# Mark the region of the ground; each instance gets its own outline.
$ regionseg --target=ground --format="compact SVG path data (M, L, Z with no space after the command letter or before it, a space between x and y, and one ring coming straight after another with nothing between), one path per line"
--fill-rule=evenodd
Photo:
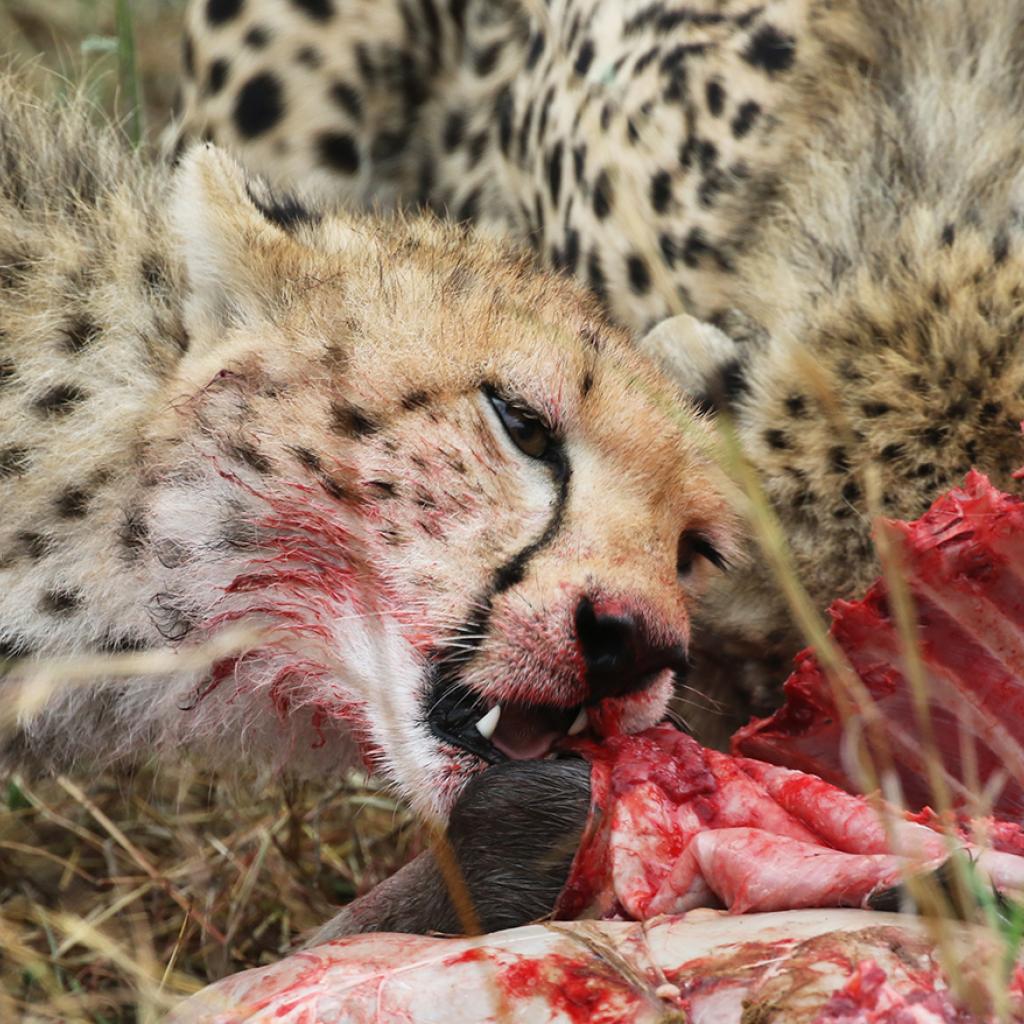
M228 786L214 775L184 768L72 781L60 779L30 786L19 778L0 779L0 991L0 1021L119 1022L153 1020L182 995L239 969L276 960L308 930L322 924L337 906L389 874L419 848L420 839L406 810L357 776L320 787L283 783ZM1 0L0 38L19 64L31 61L40 94L57 95L71 82L85 82L99 106L121 118L129 134L136 129L127 113L134 81L126 74L125 46L118 43L114 0ZM177 83L181 3L176 0L142 0L133 6L138 85L143 99L142 138L153 140L166 121Z

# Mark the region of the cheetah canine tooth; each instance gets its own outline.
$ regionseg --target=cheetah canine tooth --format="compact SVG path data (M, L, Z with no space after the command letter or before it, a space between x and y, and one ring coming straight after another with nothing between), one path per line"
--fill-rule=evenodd
M494 733L499 722L501 711L501 705L495 705L483 716L475 723L475 727L482 737L487 740L490 740Z
M582 732L588 725L588 718L586 709L581 707L580 711L575 719L566 732L570 736L575 736Z

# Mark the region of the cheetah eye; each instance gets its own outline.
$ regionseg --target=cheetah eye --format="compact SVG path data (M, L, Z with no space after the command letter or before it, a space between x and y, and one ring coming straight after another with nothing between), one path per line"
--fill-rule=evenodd
M492 393L488 393L488 397L511 440L525 455L535 459L543 459L548 456L552 445L551 433L537 415L528 409L505 400Z
M703 558L717 568L723 570L728 566L725 558L705 535L697 531L687 530L680 535L677 547L677 573L681 576L686 576L691 572L697 558Z

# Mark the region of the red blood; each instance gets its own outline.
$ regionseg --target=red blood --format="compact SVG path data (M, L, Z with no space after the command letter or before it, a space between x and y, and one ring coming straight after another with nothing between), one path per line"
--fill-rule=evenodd
M973 760L981 785L1002 781L994 809L1000 817L1024 817L1024 499L997 491L983 475L971 471L964 484L939 498L928 512L914 523L888 522L883 524L898 544L918 620L919 647L929 692L929 713L939 752L957 803L969 811ZM926 774L913 698L903 670L902 644L889 610L887 587L879 580L859 602L838 601L831 607L833 640L842 649L876 705L894 755L894 763L908 805L919 807L934 801ZM778 713L740 729L733 738L733 751L808 772L855 792L859 780L843 758L842 725L829 683L813 653L804 651L784 688L786 703ZM964 754L971 747L972 759L965 761Z
M984 820L942 836L943 822L928 808L913 815L849 793L814 776L767 763L701 748L693 739L664 724L640 734L574 744L592 764L592 815L557 909L558 916L623 916L639 920L709 906L724 906L735 913L862 905L873 892L896 885L906 875L931 871L944 861L952 848L965 849L999 890L1024 888L1024 833L1012 824Z
M610 966L597 965L555 953L550 953L542 958L521 958L499 969L497 979L505 995L511 1000L534 999L544 1001L546 1014L560 1013L575 1024L596 1024L618 1022L631 1019L628 1010L640 1007L641 999L630 980Z

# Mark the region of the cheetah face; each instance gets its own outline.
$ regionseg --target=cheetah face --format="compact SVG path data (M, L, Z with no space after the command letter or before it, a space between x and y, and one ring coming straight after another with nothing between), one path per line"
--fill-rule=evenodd
M315 746L329 760L334 732L354 735L365 762L389 775L420 810L443 816L466 780L496 760L547 757L567 735L640 729L662 718L676 677L685 671L691 605L707 576L720 570L733 551L732 519L705 425L570 281L529 271L520 259L432 220L389 225L332 217L290 233L267 222L240 194L246 243L244 267L225 281L227 220L220 209L216 237L199 227L190 247L194 260L217 246L201 281L221 280L191 311L193 346L173 422L179 450L201 451L210 507L229 508L249 541L215 566L220 588L205 617L205 628L240 620L266 624L270 638L258 651L230 664L231 699L268 700L284 724L305 723L308 735L295 734L294 747ZM196 535L209 528L180 518L162 527ZM211 161L193 158L192 179Z

